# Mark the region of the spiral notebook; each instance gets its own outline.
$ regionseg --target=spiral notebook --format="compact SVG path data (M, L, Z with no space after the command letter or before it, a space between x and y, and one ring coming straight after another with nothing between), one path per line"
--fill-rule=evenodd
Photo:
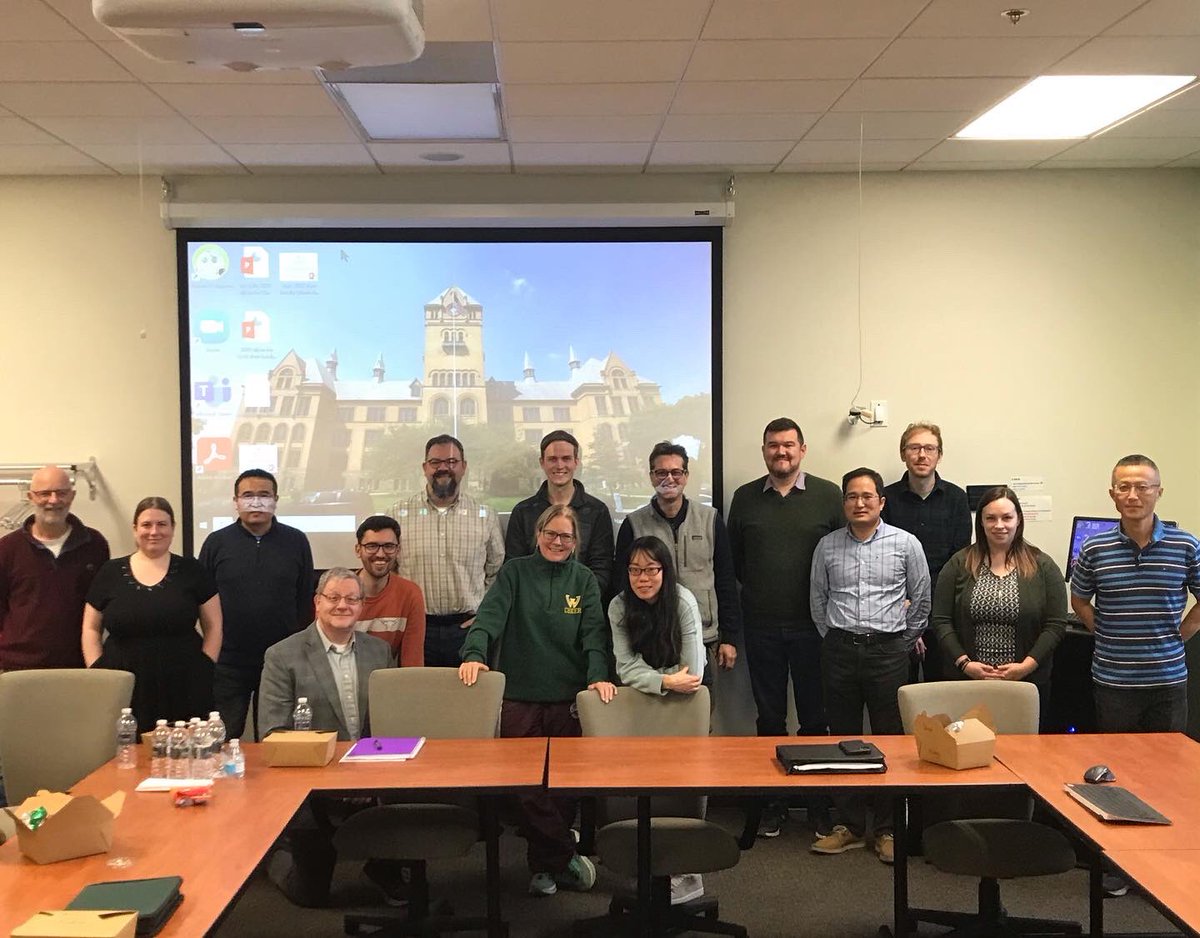
M364 737L356 742L339 761L344 762L377 762L406 761L416 756L425 743L425 737Z

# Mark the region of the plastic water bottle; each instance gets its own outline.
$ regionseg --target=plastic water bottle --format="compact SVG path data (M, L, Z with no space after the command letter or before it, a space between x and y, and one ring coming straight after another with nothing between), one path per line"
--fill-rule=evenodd
M212 711L209 715L208 723L211 741L212 778L220 778L223 773L224 755L224 746L226 735L226 728L218 711Z
M161 719L156 721L156 726L153 732L152 743L151 776L157 778L168 778L168 741L170 733L170 729L166 720Z
M292 716L292 728L295 730L302 730L307 731L312 729L312 709L308 702L307 697L298 697Z
M137 759L138 727L131 708L122 708L116 727L117 743L117 766L121 769L136 769Z
M240 747L240 743L237 738L229 741L227 759L225 766L225 773L227 777L242 779L245 775L245 757Z
M197 719L191 726L192 760L191 777L197 779L207 779L212 777L211 737L207 722Z
M186 724L182 721L176 721L169 734L167 755L168 763L168 779L186 779L190 777L191 745L190 735Z

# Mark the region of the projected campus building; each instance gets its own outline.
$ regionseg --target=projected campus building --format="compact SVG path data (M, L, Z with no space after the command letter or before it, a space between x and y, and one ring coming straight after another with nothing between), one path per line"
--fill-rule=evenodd
M569 347L566 373L540 379L527 354L521 378L512 380L488 376L483 348L483 307L460 288L452 286L424 306L423 370L418 377L390 378L382 355L374 362L370 377L342 376L336 350L322 360L289 351L269 373L270 406L239 407L233 430L235 444L275 444L282 492L374 488L379 482L368 468L367 453L384 441L387 430L400 425L510 426L515 440L536 444L550 429L564 428L578 437L587 457L601 448L621 453L628 438L626 428L633 414L663 405L659 384L636 375L615 352L581 361Z

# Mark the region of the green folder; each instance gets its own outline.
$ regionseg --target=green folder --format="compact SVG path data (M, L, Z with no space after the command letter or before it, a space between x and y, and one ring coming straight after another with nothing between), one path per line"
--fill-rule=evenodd
M158 933L182 900L180 889L183 880L177 876L96 883L85 887L65 908L72 910L132 910L138 913L136 933L139 938L148 938Z

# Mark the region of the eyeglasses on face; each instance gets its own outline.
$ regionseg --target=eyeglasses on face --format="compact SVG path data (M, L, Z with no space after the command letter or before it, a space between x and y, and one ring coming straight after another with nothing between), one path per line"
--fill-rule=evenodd
M445 468L453 471L461 464L461 460L456 458L440 459L431 458L426 460L427 465L436 471Z
M237 495L236 499L239 503L246 504L250 504L256 502L268 503L276 500L276 496L271 493L262 492L256 493L242 493Z
M659 576L662 572L664 568L660 565L652 565L642 566L631 564L627 567L630 577L635 579L643 576L647 576L653 578Z
M869 504L878 499L879 495L868 493L859 494L857 493L848 493L843 496L843 501L848 504L853 503L858 503Z
M571 533L559 532L544 529L539 533L550 542L558 542L567 545L573 544L576 540L575 535Z
M920 454L931 455L935 455L940 451L940 447L936 444L906 444L904 450L907 454L915 456Z
M319 595L335 606L344 604L352 606L360 604L363 600L362 595L348 595L344 596L339 594L319 593Z
M394 555L399 549L399 544L393 543L364 542L359 545L363 552L369 554L374 554L380 552L389 555Z
M1119 494L1124 495L1135 493L1139 496L1145 496L1157 490L1159 486L1153 483L1123 481L1114 485L1113 490Z
M671 478L677 481L681 480L688 475L687 469L678 468L676 469L658 469L652 470L651 474L654 479L661 481Z
M68 488L66 489L48 489L31 491L30 494L35 500L42 501L47 501L53 496L57 496L60 500L64 500L70 496L74 490Z

